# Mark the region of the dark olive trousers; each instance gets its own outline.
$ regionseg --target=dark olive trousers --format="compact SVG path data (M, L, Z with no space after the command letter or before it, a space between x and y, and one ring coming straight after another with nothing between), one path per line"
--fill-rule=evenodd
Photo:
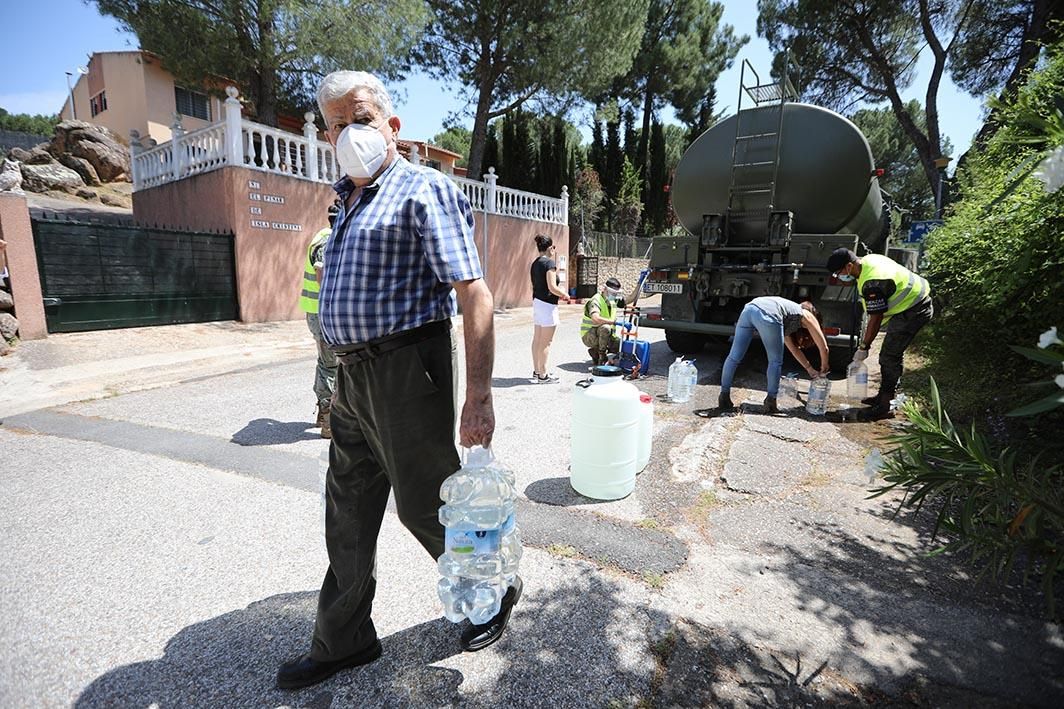
M444 531L438 520L440 484L460 467L455 441L456 344L451 331L358 363L339 365L335 398L331 410L332 438L326 487L326 542L330 564L320 591L311 652L312 658L323 661L338 660L366 648L376 640L376 632L370 617L376 584L376 545L390 491L394 492L399 519L435 560L443 553Z
M929 297L893 317L887 322L887 331L879 356L881 375L880 399L885 403L894 398L903 370L903 357L905 349L910 345L920 329L930 321L933 315L933 306Z

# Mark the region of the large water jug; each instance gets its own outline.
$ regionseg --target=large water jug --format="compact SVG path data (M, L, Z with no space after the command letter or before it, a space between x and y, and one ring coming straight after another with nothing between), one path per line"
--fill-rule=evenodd
M852 406L859 406L862 400L868 396L868 369L863 361L854 361L847 367L847 395L848 403Z
M640 402L638 389L622 379L622 370L611 366L594 367L591 379L578 383L574 391L571 417L570 460L571 485L577 493L593 499L608 500L624 498L634 489L637 470L639 447Z
M827 408L827 404L830 391L830 380L826 377L817 377L810 382L806 408L807 412L812 415L825 415Z
M437 563L441 578L438 584L438 592L447 619L455 623L467 618L474 624L483 624L499 613L502 598L516 575L522 551L514 517L515 481L513 474L498 463L490 450L478 446L463 452L463 464L459 470L447 478L441 486L440 495L445 504L439 508L439 521L445 528L445 548Z
M674 363L670 366L667 387L667 396L673 403L685 403L690 399L698 378L697 370L693 362L683 360L682 357L678 357Z
M642 393L639 396L640 405L639 424L639 436L637 450L637 474L643 470L649 462L652 444L653 418L653 398L650 394Z

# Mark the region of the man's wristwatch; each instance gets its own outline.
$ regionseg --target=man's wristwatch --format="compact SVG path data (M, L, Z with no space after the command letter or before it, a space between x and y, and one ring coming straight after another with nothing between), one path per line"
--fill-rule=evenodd
M870 349L870 345L866 344L862 342L858 347L858 350L866 351Z

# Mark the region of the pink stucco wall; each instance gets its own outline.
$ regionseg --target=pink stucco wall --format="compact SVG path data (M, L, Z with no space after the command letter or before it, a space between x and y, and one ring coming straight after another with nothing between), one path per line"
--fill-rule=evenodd
M233 231L236 241L236 266L241 320L251 322L293 319L301 316L298 305L306 246L313 234L327 225L326 210L336 195L329 185L242 168L225 168L133 194L134 217L138 223L184 229ZM487 283L498 307L517 307L531 305L530 264L537 254L533 238L538 234L549 235L558 246L558 254L569 254L568 226L487 215ZM475 212L475 238L483 263L485 214ZM252 227L251 219L301 226L300 232ZM266 197L284 197L284 205L265 201ZM261 214L251 214L252 207L261 210ZM253 192L264 199L251 199Z
M46 338L47 330L31 222L28 211L26 199L23 195L0 193L0 238L7 242L6 257L16 316L19 321L19 335L22 340Z
M181 229L232 231L235 237L236 273L241 321L254 322L296 319L302 316L298 303L307 244L316 232L327 225L327 210L336 195L329 185L243 168L224 168L212 172L134 193L133 198L134 217L137 222ZM254 226L252 221L270 223L267 227Z
M475 212L477 248L484 263L484 232L486 215L488 227L488 241L486 282L494 296L496 307L519 307L531 305L532 291L529 270L531 263L538 255L534 240L537 234L549 235L558 247L558 254L569 254L569 231L566 225L524 220L492 214L488 215ZM568 275L571 282L575 277L574 272ZM567 274L562 273L563 281Z

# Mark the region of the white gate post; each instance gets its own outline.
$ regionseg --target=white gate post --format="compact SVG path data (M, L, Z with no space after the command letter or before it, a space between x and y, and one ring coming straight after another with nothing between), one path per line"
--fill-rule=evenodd
M228 97L225 102L225 129L226 163L232 166L242 167L244 163L242 127L241 122L241 107L238 99L239 91L234 86L228 86L225 91Z
M568 187L563 185L561 196L561 210L562 212L557 221L562 224L568 224L569 200L569 196Z
M182 140L185 133L181 120L181 115L176 112L173 115L173 122L171 126L171 151L172 161L171 165L172 173L172 179L175 181L182 179L185 166L185 146Z
M143 167L137 157L144 149L140 141L140 135L138 130L132 129L130 133L131 174L133 185L133 190L138 191L141 187L144 177L142 174Z
M304 137L306 141L306 151L305 155L306 165L306 170L305 174L308 179L317 182L319 178L318 165L317 129L315 123L315 115L312 111L308 111L304 115L305 122L303 128Z
M497 213L496 192L496 185L497 177L494 167L489 167L487 172L483 177L486 184L487 184L485 206L485 211L492 214Z

